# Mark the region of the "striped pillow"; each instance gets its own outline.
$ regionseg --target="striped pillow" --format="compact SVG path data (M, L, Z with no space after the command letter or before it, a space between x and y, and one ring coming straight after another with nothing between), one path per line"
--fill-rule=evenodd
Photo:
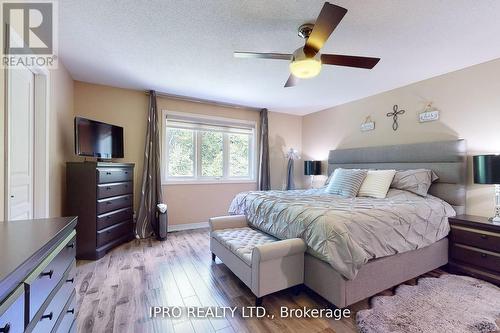
M396 170L369 170L366 177L363 182L359 191L358 196L378 198L382 199L386 197L388 191L391 184L396 173Z
M327 193L339 195L345 197L351 198L356 196L367 174L367 170L351 169L342 169L340 168L335 170L331 179L326 188Z

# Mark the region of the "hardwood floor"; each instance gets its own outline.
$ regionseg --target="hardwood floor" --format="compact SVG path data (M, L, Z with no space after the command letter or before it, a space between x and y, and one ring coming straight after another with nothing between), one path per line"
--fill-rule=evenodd
M210 332L224 333L235 332L323 332L356 332L355 311L369 307L368 299L348 307L354 312L350 318L338 321L327 319L280 319L278 315L281 305L293 308L329 308L329 303L307 288L296 295L292 291L288 290L264 297L264 304L268 312L275 314L275 319L243 318L241 310L237 309L234 318L227 314L224 318L214 319L189 319L185 317L176 319L150 318L149 312L150 306L201 306L205 307L226 306L253 306L255 298L248 288L218 260L214 265L210 258L208 229L193 230L169 233L167 241L161 242L152 239L132 241L117 248L98 261L77 261L77 322L78 332L172 332L176 333L191 332L201 333ZM439 275L444 272L436 270L428 275ZM393 293L389 290L381 294L389 295Z

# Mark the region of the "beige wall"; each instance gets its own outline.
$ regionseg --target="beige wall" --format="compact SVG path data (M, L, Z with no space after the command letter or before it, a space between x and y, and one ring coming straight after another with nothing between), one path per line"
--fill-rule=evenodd
M302 155L302 117L293 115L273 112L269 112L268 120L269 124L269 144L270 156L271 178L271 188L280 190L284 189L286 173L286 164L285 153L291 148L297 149ZM294 162L296 188L302 187L303 159Z
M148 98L144 92L117 88L75 81L74 115L86 117L115 124L124 127L125 158L115 160L135 163L135 209L138 205L142 172ZM169 221L170 225L206 222L210 216L225 214L234 195L242 191L253 190L257 188L256 182L251 183L229 184L163 185L163 194L169 208ZM282 173L282 158L274 158L274 150L279 149L278 142L284 147L295 147L300 148L301 122L301 117L282 114L269 113L271 152L271 164L273 187L280 188ZM164 110L209 115L254 121L258 123L259 115L257 111L225 107L166 98L158 98L158 110Z
M51 93L50 97L49 130L49 216L53 217L65 215L66 183L66 162L72 159L73 153L73 109L74 95L73 80L60 60L58 69L50 71L50 89Z
M333 108L305 116L302 125L302 148L306 157L326 161L329 149L421 142L464 138L467 142L469 154L500 152L500 79L500 59L427 80ZM493 186L472 185L471 180L471 168L469 160L469 185L467 193L467 213L486 216L493 215ZM439 121L420 124L417 120L417 115L430 100L441 112ZM391 112L394 104L398 104L401 108L406 110L406 114L399 117L399 128L396 132L392 130L392 119L386 118L386 113ZM360 132L359 127L367 115L376 122L376 130L369 132Z

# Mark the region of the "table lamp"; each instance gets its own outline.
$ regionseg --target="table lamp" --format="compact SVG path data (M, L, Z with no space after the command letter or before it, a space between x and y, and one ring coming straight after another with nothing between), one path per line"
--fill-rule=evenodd
M500 224L500 155L479 155L477 156L473 156L474 183L479 184L486 184L495 185L495 215L489 220L496 224Z
M321 175L321 161L315 161L307 160L309 161L304 161L304 175L309 176L311 176L311 182L310 186L312 189L313 185L314 177L316 175Z

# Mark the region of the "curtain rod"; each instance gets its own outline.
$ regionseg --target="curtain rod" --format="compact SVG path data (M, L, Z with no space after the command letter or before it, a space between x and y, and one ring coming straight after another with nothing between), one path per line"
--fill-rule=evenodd
M166 93L156 92L157 97L160 97L172 99L197 103L210 104L215 106L235 108L241 109L245 109L255 111L261 111L262 108L253 107L237 104L221 102L211 100L195 98L179 95L170 94ZM145 91L146 95L149 95L149 91Z

